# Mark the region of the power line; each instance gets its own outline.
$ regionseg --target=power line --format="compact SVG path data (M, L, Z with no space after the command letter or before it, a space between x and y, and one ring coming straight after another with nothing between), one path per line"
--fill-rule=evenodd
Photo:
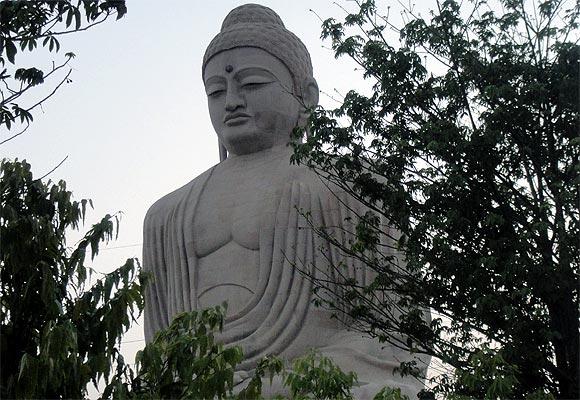
M146 340L144 339L135 339L137 340L122 341L121 344L127 344L140 342L144 342Z
M142 243L136 243L138 244L125 245L121 246L109 247L101 249L99 250L102 251L117 249L127 248L141 246L144 244Z

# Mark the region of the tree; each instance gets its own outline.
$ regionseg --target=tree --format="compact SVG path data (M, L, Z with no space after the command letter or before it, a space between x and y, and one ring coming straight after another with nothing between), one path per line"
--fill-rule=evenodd
M11 161L3 160L0 169L0 292L1 296L0 323L1 397L9 398L84 398L89 382L96 383L101 377L108 378L114 365L120 360L119 346L121 337L142 311L144 302L142 291L144 276L140 275L136 260L130 259L122 266L89 285L92 270L85 265L85 258L90 251L92 260L98 253L100 244L114 238L118 229L118 216L107 215L90 229L74 247L67 246L65 234L71 229L77 230L84 219L87 205L92 206L90 200L73 201L64 181L56 184L33 178L29 165L24 161Z
M58 64L52 63L52 67L48 72L36 67L20 67L16 65L17 52L34 52L40 44L51 52L59 53L60 47L59 36L86 30L103 22L115 14L118 20L126 13L127 9L124 0L93 0L89 1L79 0L40 1L4 0L0 3L0 71L0 93L2 97L0 104L0 127L4 126L8 131L16 124L23 128L17 133L0 140L1 145L25 132L33 118L32 111L40 106L58 90L64 83L71 82L70 77L72 70L67 65L75 55L71 52L65 53L65 60ZM55 78L59 73L68 68L68 71L57 82L51 91L41 96L31 96L31 89ZM27 104L22 105L21 101Z
M439 1L427 20L402 5L403 26L397 27L373 0L356 0L357 8L341 21L324 20L322 37L331 40L336 57L348 56L359 65L365 79L373 82L370 95L350 91L336 110L315 109L308 138L295 146L294 162L306 164L360 200L370 210L358 219L355 242L344 246L334 233L316 226L311 227L339 247L346 256L361 260L378 275L367 287L355 281L315 282L318 289L342 293L338 302L324 301L325 305L354 319L356 328L403 349L436 356L456 372L439 376L433 383L434 391L458 398L579 398L579 285L580 203L579 70L578 21L580 2L548 0L535 3L513 0L456 2L452 0ZM407 263L406 270L386 247L384 223L396 227L401 236L388 238ZM413 362L401 365L401 372L417 374ZM430 322L423 319L426 308L434 313ZM340 276L341 265L333 265L336 276ZM390 39L393 30L399 38Z
M219 307L180 314L176 316L169 327L156 335L155 339L136 355L136 371L125 365L119 365L116 377L103 391L103 398L130 398L147 399L224 398L233 387L235 366L242 361L242 353L239 347L227 348L214 341L214 334L223 324L224 310Z

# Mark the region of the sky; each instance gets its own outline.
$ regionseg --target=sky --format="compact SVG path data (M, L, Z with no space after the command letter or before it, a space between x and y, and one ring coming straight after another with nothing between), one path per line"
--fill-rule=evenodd
M42 176L68 157L62 165L48 176L52 181L65 180L76 200L91 198L95 207L89 213L84 230L107 213L123 212L118 239L104 248L92 265L97 272L106 273L121 265L130 257L141 258L142 224L146 211L157 199L186 183L219 161L217 140L208 115L206 98L201 79L201 64L205 48L218 31L224 18L231 9L246 2L231 0L208 1L190 0L156 1L150 0L128 1L128 14L119 21L110 20L87 31L61 37L61 51L57 54L39 51L19 59L47 69L53 60L58 63L69 50L77 55L72 61L72 83L65 85L34 114L34 121L26 133L0 147L0 157L25 159L30 163L36 176ZM289 29L302 39L311 54L315 77L321 90L321 105L334 108L337 104L330 96L338 98L350 89L364 87L362 75L353 62L343 58L336 61L328 43L320 40L321 20L329 17L342 18L345 12L331 0L262 0L258 2L275 10ZM135 352L144 346L142 326L137 325L124 338L123 350L126 361L132 362ZM68 244L73 245L80 235L71 234ZM0 128L0 140L10 134ZM342 2L345 7L353 3Z

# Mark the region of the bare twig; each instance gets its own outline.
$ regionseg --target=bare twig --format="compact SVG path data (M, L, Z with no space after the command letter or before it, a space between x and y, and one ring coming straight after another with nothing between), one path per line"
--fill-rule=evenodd
M61 81L53 90L50 94L45 97L26 110L26 111L30 111L40 105L49 98L53 96L56 92L68 79L68 78L72 72L71 68L68 73L66 75Z
M52 169L44 175L36 180L41 180L45 178L53 172L58 168L68 159L68 155Z
M14 41L18 41L34 39L38 39L43 37L64 35L88 30L89 29L104 22L109 16L113 14L109 10L106 15L100 20L86 26L82 28L66 31L56 32L50 33L52 32L46 32L36 36L18 36L9 38Z
M8 97L3 99L0 105L3 105L15 100L35 85L29 84L25 87L21 87L21 89L17 91L12 90L8 88L6 83L7 88L14 94ZM45 80L55 73L57 71L61 69L69 63L71 58L69 56L66 61L58 66L53 65L53 69L42 78Z
M0 145L4 144L9 141L21 135L27 131L30 126L30 123L27 123L26 127L23 130L16 134L8 138L1 141L0 144Z

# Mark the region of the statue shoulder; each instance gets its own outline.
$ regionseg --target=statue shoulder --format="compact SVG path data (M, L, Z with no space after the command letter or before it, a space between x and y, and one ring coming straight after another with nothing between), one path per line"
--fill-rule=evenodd
M145 226L158 224L174 212L178 206L190 196L194 187L198 185L202 185L206 181L214 167L212 167L183 186L165 195L156 201L148 210L145 217Z
M312 193L316 193L321 196L325 196L342 193L345 190L340 189L337 185L325 178L324 175L316 173L314 170L302 165L291 165L289 170L290 176L288 180L289 181L299 182L306 185L310 189Z

